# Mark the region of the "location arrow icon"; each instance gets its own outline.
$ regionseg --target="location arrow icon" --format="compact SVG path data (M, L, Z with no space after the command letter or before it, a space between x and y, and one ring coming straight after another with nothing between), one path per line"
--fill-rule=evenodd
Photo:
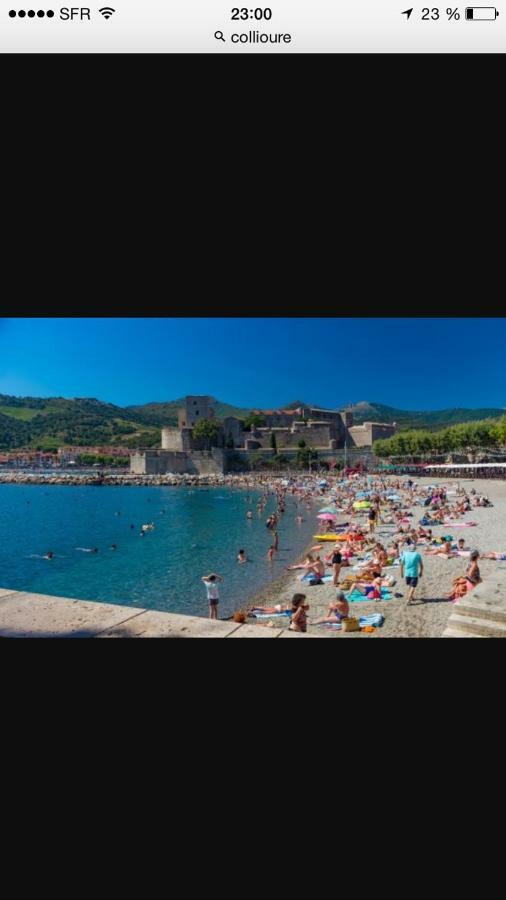
M408 21L413 11L413 8L412 8L400 13L405 16L406 14Z

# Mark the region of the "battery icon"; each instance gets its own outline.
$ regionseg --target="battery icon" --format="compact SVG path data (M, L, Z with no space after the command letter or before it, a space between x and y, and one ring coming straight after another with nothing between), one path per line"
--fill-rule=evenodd
M471 21L495 21L499 14L499 11L494 7L469 7L465 9L465 19Z

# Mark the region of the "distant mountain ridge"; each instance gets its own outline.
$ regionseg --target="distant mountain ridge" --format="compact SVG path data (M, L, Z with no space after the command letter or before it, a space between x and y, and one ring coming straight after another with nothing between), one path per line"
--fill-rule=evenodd
M479 408L475 409L463 408L452 408L440 410L420 411L406 411L375 402L362 401L348 408L353 412L354 420L359 424L365 421L396 422L400 428L425 428L433 430L469 421L476 421L489 418L497 418L505 414L505 408Z
M0 394L0 450L27 448L53 449L65 445L120 445L133 448L160 446L160 428L177 424L177 411L183 399L122 407L92 398L49 398L17 397ZM488 408L470 409L460 408L431 411L405 411L376 402L362 401L349 407L357 424L366 421L396 422L399 428L426 428L434 430L459 423L503 416L506 410L500 408ZM232 414L244 419L251 410L214 400L215 412L220 419ZM281 407L288 409L311 404L298 400Z

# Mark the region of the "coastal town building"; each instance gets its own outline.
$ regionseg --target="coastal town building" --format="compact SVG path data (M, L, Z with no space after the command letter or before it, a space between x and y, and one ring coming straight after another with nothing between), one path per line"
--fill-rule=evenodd
M183 406L178 410L178 425L162 428L160 450L139 450L131 455L131 471L136 474L163 474L167 472L199 471L205 474L216 470L225 472L231 451L242 456L246 464L249 452L261 450L272 451L274 442L278 451L296 453L301 446L310 446L320 451L351 451L355 448L370 451L375 440L392 436L396 429L396 424L368 422L355 426L351 410L343 411L304 406L293 409L252 410L262 424L247 429L244 420L231 415L223 419L211 446L194 435L194 427L198 422L216 418L212 399L207 396L186 396Z
M125 447L115 445L107 446L72 446L60 447L57 452L58 464L63 465L73 464L77 462L81 456L89 455L113 457L121 457L125 458L131 456L131 450Z

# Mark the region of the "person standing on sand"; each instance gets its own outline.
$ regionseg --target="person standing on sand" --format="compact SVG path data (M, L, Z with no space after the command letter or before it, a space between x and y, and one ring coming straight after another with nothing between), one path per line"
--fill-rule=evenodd
M408 587L408 592L407 605L411 605L418 582L418 580L423 574L423 562L422 557L413 545L409 538L406 542L406 547L400 558L401 577L406 579L406 583Z
M202 577L202 580L206 587L207 593L207 598L209 602L209 617L212 619L218 619L217 615L219 599L218 581L223 581L223 578L216 574L212 573L207 576Z
M337 587L342 563L342 557L338 543L336 543L332 557L333 577L333 585Z
M375 529L377 514L375 508L371 507L368 514L369 530L372 535Z

